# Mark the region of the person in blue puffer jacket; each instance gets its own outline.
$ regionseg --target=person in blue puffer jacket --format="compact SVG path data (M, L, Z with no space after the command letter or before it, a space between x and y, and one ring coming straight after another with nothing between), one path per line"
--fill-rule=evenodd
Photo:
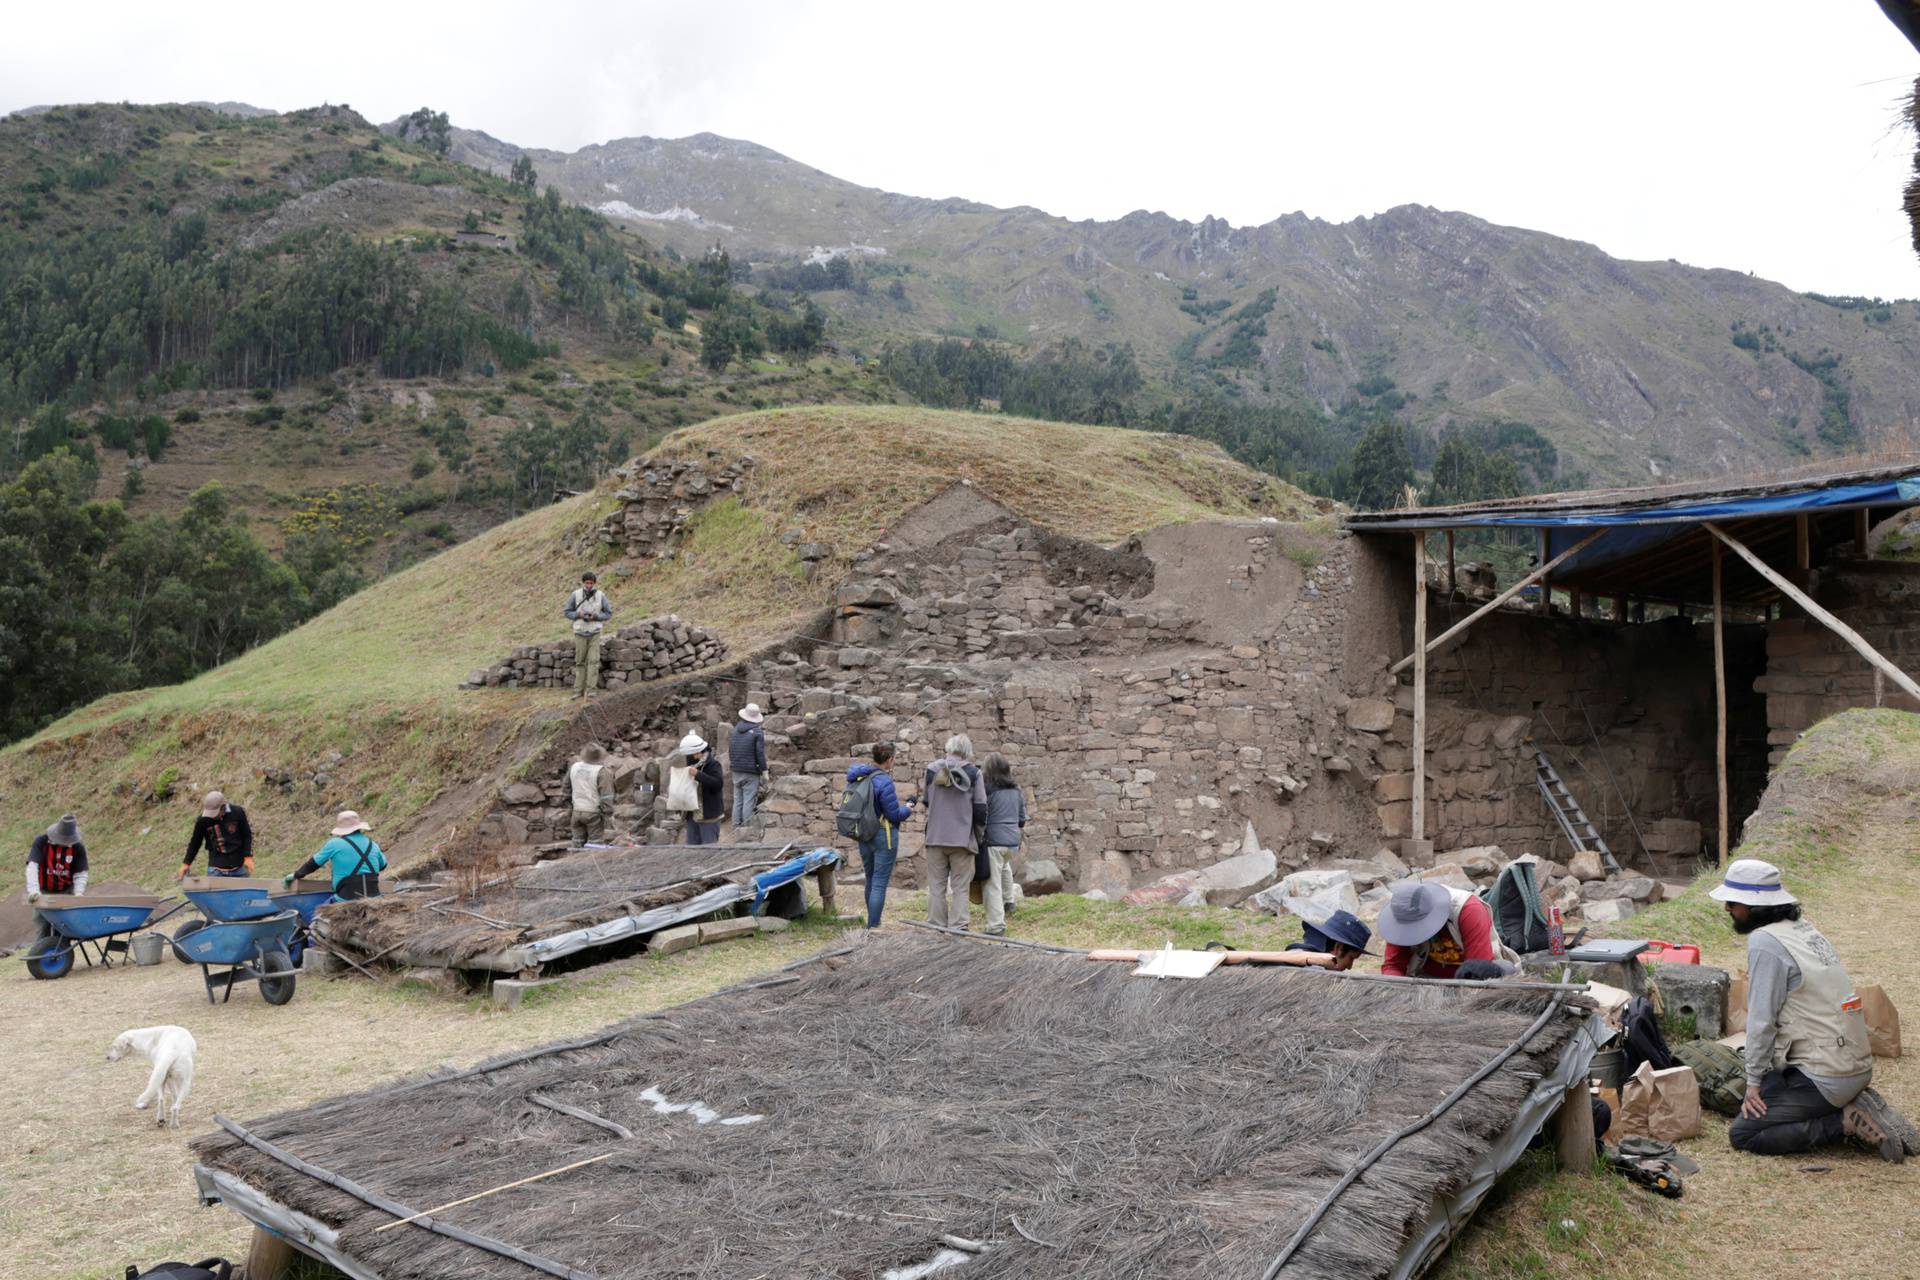
M893 744L881 742L872 747L873 764L857 763L849 766L846 775L847 785L852 786L873 774L872 795L875 815L879 818L879 827L872 839L860 842L859 847L866 881L865 892L868 929L879 927L885 902L885 895L899 853L901 825L912 815L912 805L901 802L888 767L894 755Z

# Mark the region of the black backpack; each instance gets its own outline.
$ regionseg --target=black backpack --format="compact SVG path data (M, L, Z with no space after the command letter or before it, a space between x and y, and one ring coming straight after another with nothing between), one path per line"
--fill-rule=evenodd
M836 829L840 835L862 842L870 841L878 834L881 822L874 805L874 780L879 771L875 770L866 774L844 789L836 817Z
M164 1262L142 1272L130 1264L125 1270L125 1280L230 1280L232 1268L228 1261L217 1257L205 1259L197 1263L173 1262Z

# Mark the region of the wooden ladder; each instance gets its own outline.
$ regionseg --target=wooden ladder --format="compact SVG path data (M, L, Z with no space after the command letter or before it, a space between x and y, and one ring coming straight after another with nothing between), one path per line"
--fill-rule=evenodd
M1554 815L1562 831L1575 851L1596 851L1609 872L1619 873L1622 869L1598 829L1590 820L1544 752L1536 746L1535 751L1537 785L1547 805Z

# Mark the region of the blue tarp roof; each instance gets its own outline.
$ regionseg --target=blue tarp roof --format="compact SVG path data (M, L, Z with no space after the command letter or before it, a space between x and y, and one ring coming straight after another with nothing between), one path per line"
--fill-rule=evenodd
M1547 528L1591 528L1626 525L1685 524L1856 509L1920 504L1920 475L1905 478L1771 493L1614 506L1572 507L1550 506L1528 507L1524 503L1363 513L1348 518L1349 526L1365 531L1374 529Z

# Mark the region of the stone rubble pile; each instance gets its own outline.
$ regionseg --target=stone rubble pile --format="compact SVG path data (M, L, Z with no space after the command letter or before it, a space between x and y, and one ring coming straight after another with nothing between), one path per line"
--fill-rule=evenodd
M728 646L717 634L685 622L676 615L666 615L609 631L603 636L600 675L602 688L616 688L698 671L722 661ZM460 687L571 688L574 675L574 645L570 639L547 644L521 646L496 665L472 671Z
M724 462L717 451L709 450L703 458L637 459L614 472L623 483L614 496L620 507L603 520L595 533L600 543L622 548L628 557L664 559L674 555L685 526L697 511L722 497L740 492L755 464L750 456Z

